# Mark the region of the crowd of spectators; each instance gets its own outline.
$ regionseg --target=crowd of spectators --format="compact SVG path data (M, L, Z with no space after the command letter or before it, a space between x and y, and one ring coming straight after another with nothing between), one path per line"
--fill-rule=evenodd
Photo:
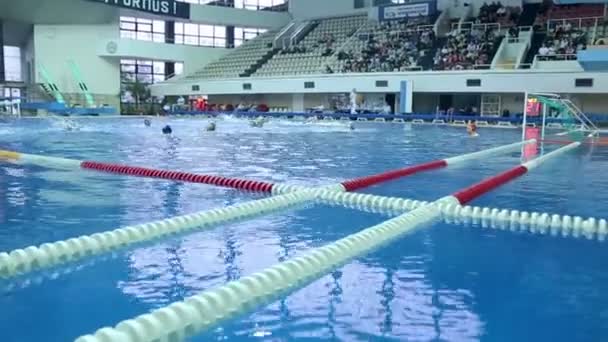
M539 49L539 60L561 60L576 59L575 55L577 51L586 49L588 37L586 32L578 29L573 29L571 23L567 22L548 31L547 36L543 44Z
M490 63L490 59L495 49L498 31L489 27L485 31L477 28L474 28L468 31L461 31L457 30L451 31L448 35L446 43L442 48L437 50L436 54L433 61L433 70L457 70L474 69L476 65L486 65Z
M406 20L398 20L382 22L375 30L360 35L359 39L363 41L363 47L360 52L351 53L342 51L338 53L338 60L343 61L341 72L384 72L405 71L421 67L426 56L430 54L436 40L433 28L418 28L418 26L429 23L427 17Z
M484 2L480 8L476 23L489 24L494 23L498 23L503 26L507 26L516 25L519 19L521 12L521 8L516 6L511 6L505 7L499 2L493 2L489 5Z

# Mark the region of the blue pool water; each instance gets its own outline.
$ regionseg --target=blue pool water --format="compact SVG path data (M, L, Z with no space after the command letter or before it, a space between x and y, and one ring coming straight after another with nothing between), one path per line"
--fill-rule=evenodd
M294 340L399 341L600 341L608 337L608 271L604 270L608 251L604 243L581 239L540 236L438 222L357 259L297 291L193 338L191 341L290 341ZM237 223L149 243L57 269L54 273L41 273L0 283L0 342L67 341L257 271L386 220L386 216L337 207L318 205L301 207ZM205 120L170 120L177 138L169 141L159 133L166 120L155 120L148 130L139 119L81 119L79 132L65 132L57 121L23 120L0 124L0 148L21 152L128 164L315 186L338 182L342 180L518 141L519 130L480 129L480 139L467 138L462 128L415 126L405 131L403 125L359 123L353 133L338 123L311 125L274 121L261 130L249 127L246 122L228 118L218 122L218 133L202 133ZM203 185L103 174L90 171L65 171L0 163L0 252L261 198L262 195ZM563 156L475 201L475 205L604 218L608 206L607 149L586 147ZM365 189L367 193L433 200L520 163L519 153L511 153L457 167L425 173Z

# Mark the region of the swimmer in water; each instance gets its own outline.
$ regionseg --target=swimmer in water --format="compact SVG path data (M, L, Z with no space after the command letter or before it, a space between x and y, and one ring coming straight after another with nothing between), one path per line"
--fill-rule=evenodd
M216 130L216 126L215 122L212 122L208 124L205 129L208 132L212 132Z
M348 128L352 131L356 130L355 129L355 127L354 123L350 122L348 125Z
M263 127L265 123L265 119L263 117L259 117L250 122L250 125L253 127L261 128Z
M149 119L145 119L144 121L144 125L147 127L150 127L151 125L151 121Z
M472 121L469 121L467 125L467 133L468 133L470 137L478 137L479 135L477 132L477 128L476 124Z
M172 134L172 128L168 125L166 125L166 126L162 128L162 133L166 135Z
M75 122L73 120L65 119L64 122L64 129L67 131L78 131L80 128L80 126Z

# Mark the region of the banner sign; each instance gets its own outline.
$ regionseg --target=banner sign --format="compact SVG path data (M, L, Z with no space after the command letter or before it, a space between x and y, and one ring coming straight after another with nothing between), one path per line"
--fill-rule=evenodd
M133 10L141 11L157 15L167 16L190 19L190 4L173 0L87 0L91 1Z
M427 1L425 2L412 2L404 4L383 6L379 6L379 20L392 20L399 19L432 16L436 11L436 1Z

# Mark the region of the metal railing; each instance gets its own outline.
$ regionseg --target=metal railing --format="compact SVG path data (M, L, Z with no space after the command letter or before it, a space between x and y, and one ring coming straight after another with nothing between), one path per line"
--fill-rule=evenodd
M465 31L469 31L475 29L479 29L485 31L489 29L501 30L501 24L497 23L477 23L470 21L468 22L456 23L452 23L452 30Z
M575 54L560 54L544 55L536 54L534 60L534 64L538 61L544 62L547 61L573 61L577 60L577 55Z
M599 23L605 21L604 17L598 16L594 17L582 17L578 18L556 19L551 19L547 21L547 30L550 30L559 26L563 26L569 23L573 29L581 29L591 27L597 27ZM587 22L592 22L592 25L582 25Z

